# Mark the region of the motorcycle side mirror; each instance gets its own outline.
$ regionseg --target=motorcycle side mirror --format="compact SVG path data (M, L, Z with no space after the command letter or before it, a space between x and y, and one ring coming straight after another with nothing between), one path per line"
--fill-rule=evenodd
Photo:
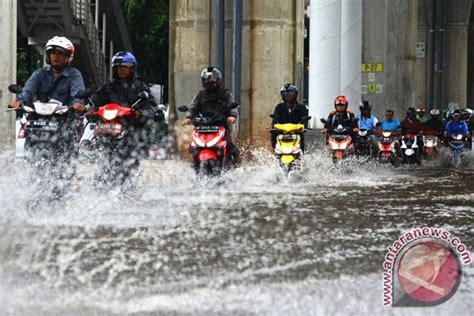
M145 100L149 98L149 93L145 91L142 91L138 93L138 98L141 99Z
M87 89L89 90L81 90L76 93L75 97L78 98L86 98L90 97L93 93L93 90Z
M357 122L359 121L359 118L354 118L354 121Z
M233 109L238 107L240 104L236 102L232 102L229 106L229 109Z
M277 114L270 114L270 117L277 120L279 119L279 115Z
M327 120L323 118L320 119L320 120L323 124L327 124Z
M189 110L188 106L185 105L181 105L183 106L178 107L178 111L183 112L187 112Z
M383 124L381 122L377 122L376 125L378 127L379 127Z
M166 111L168 107L167 106L163 104L159 104L158 107L158 109L164 112Z
M16 94L20 94L22 91L22 87L20 85L12 84L8 86L8 87L9 92Z
M301 122L303 123L308 121L313 117L309 116L304 116L301 118Z

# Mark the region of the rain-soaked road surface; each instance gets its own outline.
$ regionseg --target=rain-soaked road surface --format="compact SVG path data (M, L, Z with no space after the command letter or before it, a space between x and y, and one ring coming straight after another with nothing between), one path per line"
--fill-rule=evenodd
M429 308L388 308L382 306L382 263L388 246L405 231L416 227L429 226L443 227L460 238L472 252L474 247L474 169L456 171L436 162L420 167L403 167L396 169L373 164L350 163L348 170L334 172L331 161L319 152L308 156L304 173L284 181L270 155L262 150L252 153L259 158L223 176L220 183L196 181L187 163L178 161L144 162L141 172L140 189L123 197L116 190L106 193L94 193L87 172L63 204L41 206L29 212L26 204L40 194L40 189L31 184L31 171L11 158L11 152L0 155L5 166L0 170L0 314L14 315L195 314L207 314L390 315L473 315L474 268L464 266L464 275L458 293L444 304Z

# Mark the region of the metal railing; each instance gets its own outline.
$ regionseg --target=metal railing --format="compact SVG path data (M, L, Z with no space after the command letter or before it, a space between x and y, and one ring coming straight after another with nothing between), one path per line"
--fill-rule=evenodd
M98 29L96 27L91 11L91 7L90 0L70 0L71 5L75 22L75 32L77 36L80 36L80 28L84 27L88 38L83 40L87 40L92 53L95 69L97 71L98 83L102 84L106 82L107 71L104 52L102 52Z

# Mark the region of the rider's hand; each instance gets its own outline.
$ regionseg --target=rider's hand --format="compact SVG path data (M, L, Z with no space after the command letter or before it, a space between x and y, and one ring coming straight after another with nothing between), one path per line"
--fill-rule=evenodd
M323 133L327 133L328 129L326 128L324 128L320 131Z
M190 125L191 123L191 119L189 118L187 118L182 121L182 126L186 125Z
M143 113L139 110L135 110L134 113L136 118L141 118L142 114Z
M18 100L14 100L7 106L10 108L14 109L18 109L20 107L21 103L22 102Z
M227 119L227 123L230 125L235 123L236 121L236 117L232 116L229 116Z
M76 111L81 112L85 112L86 110L85 106L84 105L79 103L76 103L72 105L72 108Z
M353 131L354 132L358 132L360 130L358 128L354 128Z

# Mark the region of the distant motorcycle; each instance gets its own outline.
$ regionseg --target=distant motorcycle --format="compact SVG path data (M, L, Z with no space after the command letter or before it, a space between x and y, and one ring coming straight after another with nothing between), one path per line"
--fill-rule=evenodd
M369 131L365 129L359 129L358 134L357 142L355 145L355 152L357 156L362 157L372 157L373 155L371 139L371 136L374 134L373 131Z
M389 131L381 131L381 135L378 139L378 156L377 154L378 161L385 163L390 163L396 166L400 163L397 156L397 149L395 145L396 143L396 133Z
M450 157L451 165L456 168L460 167L461 165L465 165L468 163L468 159L465 155L466 137L463 135L448 135L447 139L448 145L450 149Z
M221 113L217 113L211 116L200 116L192 119L193 129L192 136L191 151L197 155L197 162L196 171L199 175L210 176L216 176L220 174L224 168L230 167L232 162L229 158L227 143L225 139L225 129L227 118L226 113L233 109L238 107L239 103L232 103L227 107L222 109ZM177 108L181 112L188 112L188 107L184 105Z
M437 155L439 152L438 145L439 147L439 139L437 135L424 134L422 140L423 138L423 153L424 157L428 159L432 157Z
M283 124L274 124L274 128L269 131L272 132L276 132L276 143L274 153L278 160L286 176L287 175L298 166L303 155L303 151L301 147L301 134L310 130L305 128L305 123L312 117L308 116L304 116L299 124L293 124L289 123ZM270 115L273 119L279 119L273 115Z
M328 131L328 148L335 163L345 158L350 157L354 154L354 148L352 136L350 136L352 131L349 127L345 127L341 125L337 125L332 131ZM320 121L325 125L328 121L322 118Z
M407 164L421 164L421 161L419 157L419 147L417 143L418 137L417 135L411 134L404 134L401 138L400 154L402 162L402 163Z

